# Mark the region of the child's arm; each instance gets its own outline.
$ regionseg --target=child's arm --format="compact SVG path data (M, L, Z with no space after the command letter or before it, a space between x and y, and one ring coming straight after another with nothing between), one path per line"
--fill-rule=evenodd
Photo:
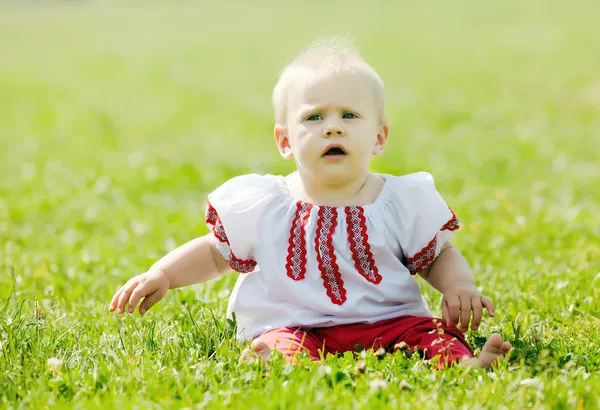
M495 312L493 303L489 298L482 296L481 292L477 289L475 280L469 264L458 250L448 243L442 249L439 255L431 265L419 273L429 284L443 294L442 305L442 316L448 326L458 326L460 316L461 331L467 332L472 310L473 318L471 326L473 330L477 329L481 320L484 306L492 317Z
M109 307L110 312L117 310L120 314L124 312L125 306L129 305L129 313L133 312L138 302L144 297L139 309L140 314L144 314L148 309L165 296L169 288L177 288L210 280L230 270L228 261L224 259L216 248L214 234L208 234L191 241L174 250L159 260L146 272L131 279L115 293Z

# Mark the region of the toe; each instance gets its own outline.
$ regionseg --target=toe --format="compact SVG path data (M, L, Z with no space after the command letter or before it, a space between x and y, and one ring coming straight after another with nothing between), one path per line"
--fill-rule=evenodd
M255 339L252 343L251 348L252 348L253 356L257 356L261 358L261 359L264 365L268 359L270 355L271 351L270 347L263 341L259 339Z
M495 333L496 334L492 334L484 345L482 350L497 350L501 348L503 342L501 337L499 334Z
M267 354L271 351L267 344L259 339L257 339L252 342L252 349L254 353L261 355Z
M251 349L247 348L243 350L240 356L239 361L241 363L250 359L250 350Z

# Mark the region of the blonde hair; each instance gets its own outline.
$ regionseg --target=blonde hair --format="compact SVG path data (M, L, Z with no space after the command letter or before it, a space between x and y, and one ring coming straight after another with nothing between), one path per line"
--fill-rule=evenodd
M287 95L291 87L300 80L316 72L321 76L326 77L345 72L365 74L372 82L376 101L379 107L380 119L382 123L386 122L384 104L384 83L378 74L362 57L356 48L347 40L337 37L327 39L314 43L308 48L297 56L283 69L279 75L278 81L273 90L272 99L275 112L275 124L285 124L287 112Z

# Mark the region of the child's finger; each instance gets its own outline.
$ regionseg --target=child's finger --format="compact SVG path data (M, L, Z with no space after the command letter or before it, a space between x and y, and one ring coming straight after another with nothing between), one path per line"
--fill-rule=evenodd
M488 311L490 316L493 317L495 314L495 310L493 302L487 297L482 297L481 300L481 302L485 307Z
M138 283L137 281L133 281L132 283L126 284L119 298L118 306L117 307L120 313L124 313L125 307L125 306L130 298L130 296L133 290L137 287Z
M450 322L451 323L447 326L453 327L451 326L456 326L458 324L460 307L460 301L458 297L454 296L455 297L449 297L447 300L448 310Z
M148 287L147 282L136 287L134 291L131 293L128 304L128 309L129 313L133 313L134 312L138 302L139 302L142 297L146 296L148 289Z
M162 290L158 290L151 294L146 296L140 305L139 309L139 313L143 315L147 310L148 310L155 304L164 297L164 292L160 291Z
M442 318L446 326L450 326L450 321L447 303L446 302L445 300L442 300Z
M468 331L471 314L471 302L470 298L466 297L461 297L460 301L461 316L460 329L463 332Z
M117 302L122 291L124 287L125 286L121 286L114 295L109 305L109 311L112 312L114 311L117 306Z
M473 312L473 318L472 322L471 327L472 330L476 330L479 326L481 321L483 312L482 311L482 307L481 298L479 297L472 297L471 300L471 308Z

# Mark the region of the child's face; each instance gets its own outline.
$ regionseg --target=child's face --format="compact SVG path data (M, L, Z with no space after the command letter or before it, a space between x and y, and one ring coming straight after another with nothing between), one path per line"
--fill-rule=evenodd
M381 155L387 138L387 125L382 122L371 80L361 73L340 73L327 78L313 78L289 90L287 102L287 125L276 127L275 133L280 153L286 158L294 157L298 169L301 173L332 183L342 183L367 173L372 155Z

